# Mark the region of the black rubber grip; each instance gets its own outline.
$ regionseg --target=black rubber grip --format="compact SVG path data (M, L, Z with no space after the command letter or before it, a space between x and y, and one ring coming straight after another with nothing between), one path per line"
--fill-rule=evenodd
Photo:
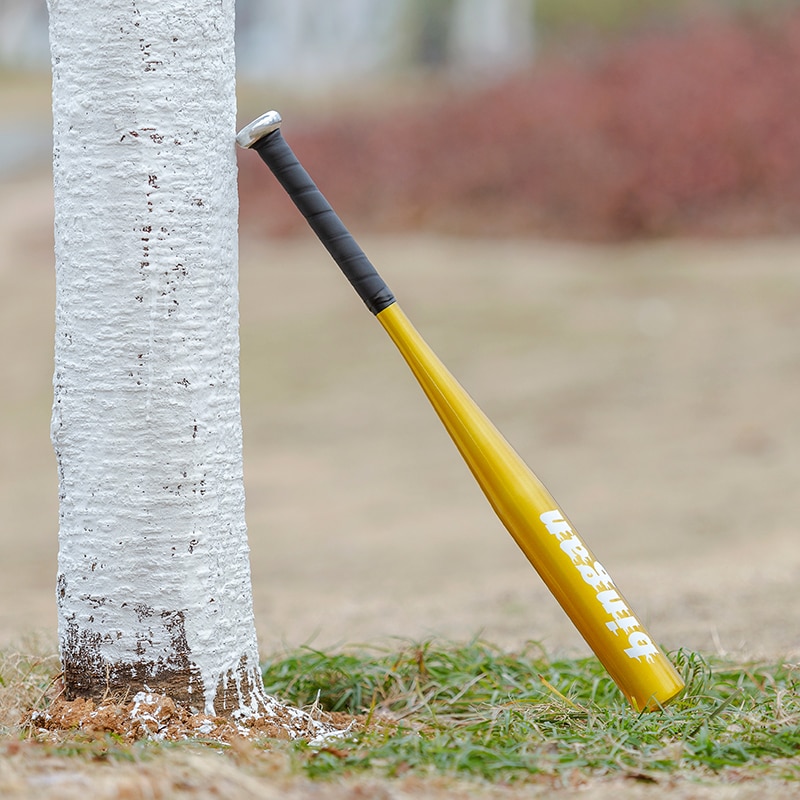
M371 312L376 315L396 301L391 291L301 164L282 136L279 129L265 136L253 146L278 180Z

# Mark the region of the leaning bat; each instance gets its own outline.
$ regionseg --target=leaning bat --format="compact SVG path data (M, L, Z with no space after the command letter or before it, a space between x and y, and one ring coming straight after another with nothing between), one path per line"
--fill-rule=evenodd
M678 695L685 684L662 650L655 644L606 571L579 536L547 490L431 350L401 310L392 293L280 135L281 115L271 110L237 133L238 145L256 150L276 177L371 312L375 315L403 356L473 474L495 512L625 696L637 710L657 709Z

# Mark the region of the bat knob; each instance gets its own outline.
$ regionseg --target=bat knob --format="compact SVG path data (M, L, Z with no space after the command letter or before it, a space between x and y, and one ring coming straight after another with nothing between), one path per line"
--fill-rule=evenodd
M238 145L244 148L252 148L256 143L269 134L280 128L282 120L280 114L276 111L272 110L263 114L240 130L235 138Z

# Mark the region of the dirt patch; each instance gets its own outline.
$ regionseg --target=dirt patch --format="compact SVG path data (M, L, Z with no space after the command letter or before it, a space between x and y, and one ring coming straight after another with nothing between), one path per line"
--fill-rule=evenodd
M359 719L341 714L331 714L315 709L310 713L284 705L271 697L261 713L231 718L192 713L166 695L141 691L128 701L95 701L83 698L72 700L57 698L43 711L31 711L23 720L23 725L36 739L57 741L68 735L113 734L128 742L144 739L159 741L199 740L204 742L229 744L242 739L263 739L282 740L303 739L320 744L332 740L360 726Z

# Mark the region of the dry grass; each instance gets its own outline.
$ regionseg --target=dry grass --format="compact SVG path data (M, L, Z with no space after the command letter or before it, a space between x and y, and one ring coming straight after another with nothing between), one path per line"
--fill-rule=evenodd
M29 642L30 647L27 652L13 651L0 651L0 734L5 738L21 735L20 722L29 710L41 708L47 701L53 687L57 681L60 669L58 657L51 652L47 652L35 642Z

